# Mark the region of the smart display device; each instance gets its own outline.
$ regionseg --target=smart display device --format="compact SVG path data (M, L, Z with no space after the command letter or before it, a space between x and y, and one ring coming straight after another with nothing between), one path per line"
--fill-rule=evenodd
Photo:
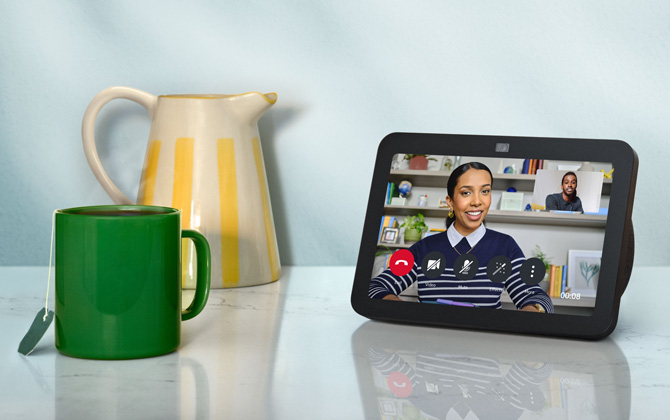
M392 133L383 139L378 149L351 298L354 311L373 320L591 339L607 337L616 327L620 300L630 277L635 249L631 219L638 162L636 153L625 141L608 140L407 133Z

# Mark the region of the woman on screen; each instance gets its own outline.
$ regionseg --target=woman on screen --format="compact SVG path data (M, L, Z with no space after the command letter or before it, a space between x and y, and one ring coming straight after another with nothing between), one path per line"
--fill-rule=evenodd
M527 285L522 279L520 271L525 258L517 243L508 235L486 228L483 223L491 204L492 173L486 165L476 162L462 164L451 173L447 186L447 202L451 210L448 216L446 232L427 237L408 248L414 258L414 265L407 275L400 276L393 274L390 268L371 280L369 297L399 301L398 294L417 281L420 302L433 302L482 307L501 308L501 294L505 288L517 309L538 312L554 312L550 297L540 287ZM453 267L457 260L464 255L473 255L478 261L479 268L469 280L461 280ZM427 255L436 251L443 255L447 267L437 276L427 276L422 267L426 261L434 263L436 254ZM495 277L496 281L492 281L486 272L490 261L494 269L501 268L510 274L503 278ZM503 263L496 264L496 256L511 261L511 269L502 267ZM463 257L460 262L472 263L473 258Z
M546 210L572 211L577 212L583 212L582 204L581 201L577 195L577 175L573 172L568 172L563 175L561 183L561 192L559 193L547 195L545 202Z

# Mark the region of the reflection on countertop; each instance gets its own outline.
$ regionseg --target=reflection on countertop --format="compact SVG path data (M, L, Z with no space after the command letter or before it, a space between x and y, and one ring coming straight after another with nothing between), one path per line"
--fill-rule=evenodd
M607 339L597 344L570 340L550 340L498 334L485 335L475 332L451 330L447 333L431 328L399 326L373 322L368 322L360 327L352 337L354 352L359 354L367 350L367 358L356 358L359 384L367 418L462 419L503 419L538 418L584 419L629 419L631 398L629 367L625 356L613 341Z
M4 268L0 269L0 355L0 406L2 417L40 420L85 418L108 419L368 419L607 419L670 418L667 391L670 387L670 330L663 304L650 304L649 290L663 290L670 268L636 268L622 301L618 327L609 338L596 342L371 322L355 313L349 303L354 267L284 267L282 279L273 284L237 289L214 290L202 314L182 324L182 343L177 352L159 357L126 361L80 360L57 353L51 328L31 356L24 357L15 350L39 308L44 306L47 268Z

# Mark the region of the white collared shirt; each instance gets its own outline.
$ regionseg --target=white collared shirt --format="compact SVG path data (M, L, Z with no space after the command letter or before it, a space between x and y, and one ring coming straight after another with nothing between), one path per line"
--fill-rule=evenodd
M486 229L483 223L476 230L466 237L470 247L474 247L484 236L486 232ZM447 230L447 236L451 246L454 247L464 238L455 228L453 222Z

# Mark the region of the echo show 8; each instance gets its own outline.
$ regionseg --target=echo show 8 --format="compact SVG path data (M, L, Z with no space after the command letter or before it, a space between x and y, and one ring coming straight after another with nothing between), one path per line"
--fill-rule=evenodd
M620 301L630 276L635 248L631 218L638 164L636 152L622 140L605 140L406 133L392 133L383 139L378 149L351 299L354 310L367 318L384 321L544 335L599 339L609 335L616 326Z

